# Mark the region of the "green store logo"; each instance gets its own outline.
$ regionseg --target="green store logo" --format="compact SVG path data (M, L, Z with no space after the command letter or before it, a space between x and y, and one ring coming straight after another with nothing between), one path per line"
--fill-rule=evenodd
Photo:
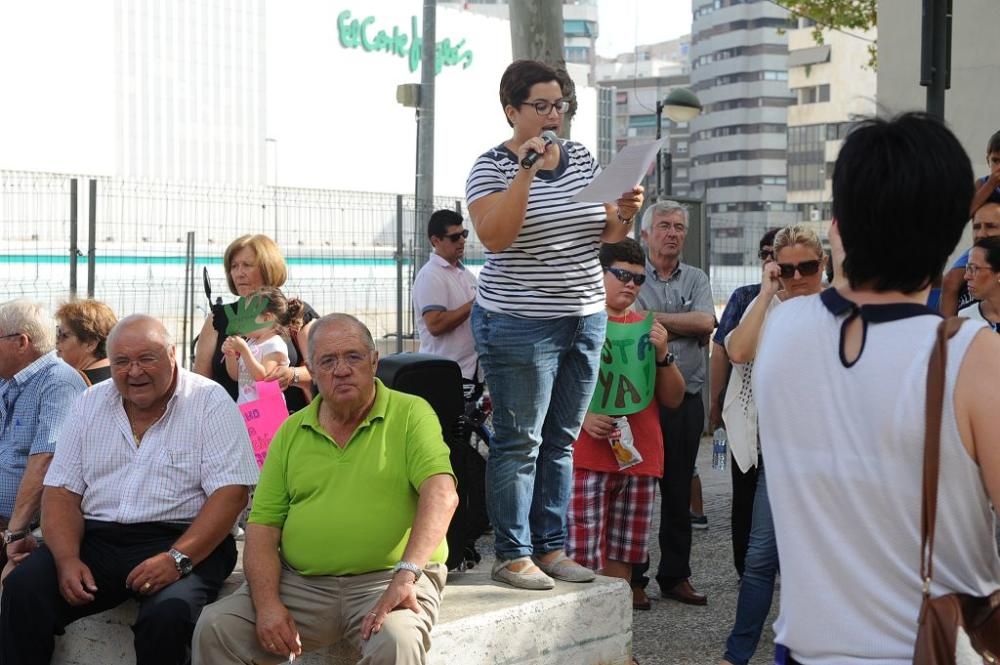
M422 44L416 16L411 17L409 33L403 32L399 26L393 26L390 32L383 28L375 32L375 17L353 18L349 9L340 13L337 18L338 37L342 47L350 49L361 49L366 52L381 52L408 59L409 70L414 73L420 64ZM447 38L436 44L435 71L439 74L443 67L461 66L466 69L473 63L473 52L463 46L467 40L463 39L454 44Z

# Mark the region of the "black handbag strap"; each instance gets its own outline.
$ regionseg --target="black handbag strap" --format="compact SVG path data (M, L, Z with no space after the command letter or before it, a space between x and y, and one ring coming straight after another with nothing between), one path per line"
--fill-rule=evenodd
M923 464L921 526L921 562L920 566L924 598L928 600L933 573L933 553L940 465L940 439L946 378L947 347L949 339L956 334L966 318L950 317L942 321L938 326L935 342L928 365L925 410L925 440Z

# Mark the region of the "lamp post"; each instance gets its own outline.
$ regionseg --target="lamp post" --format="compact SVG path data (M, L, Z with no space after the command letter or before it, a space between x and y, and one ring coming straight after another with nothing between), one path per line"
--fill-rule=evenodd
M273 151L272 192L272 204L274 216L274 235L273 240L278 243L278 219L277 196L278 162L278 144L276 138L265 138L265 143L272 143Z
M662 115L664 111L670 119L677 123L688 122L701 113L702 105L697 96L687 88L673 88L665 99L656 101L656 140L660 140L662 133ZM672 184L672 157L669 150L664 151L661 149L657 156L656 169L656 198L659 199L671 194ZM665 169L667 173L667 185L663 184L662 173ZM662 164L665 159L667 163L666 170Z

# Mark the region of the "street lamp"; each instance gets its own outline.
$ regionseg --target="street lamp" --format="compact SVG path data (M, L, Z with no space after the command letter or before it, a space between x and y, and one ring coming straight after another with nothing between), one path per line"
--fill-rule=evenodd
M662 129L662 115L665 111L667 116L676 123L685 123L691 120L701 113L702 105L697 96L687 88L673 88L665 99L656 101L656 140L661 139ZM661 194L670 195L672 187L672 157L669 150L665 151L661 149L657 157L656 180L656 195L658 199L662 198ZM667 173L667 183L664 185L661 173L664 169ZM666 168L661 165L665 159L667 163Z
M278 144L276 138L265 138L265 144L270 143L273 149L272 195L272 203L274 218L274 235L273 240L278 243L278 214L277 197L278 163Z

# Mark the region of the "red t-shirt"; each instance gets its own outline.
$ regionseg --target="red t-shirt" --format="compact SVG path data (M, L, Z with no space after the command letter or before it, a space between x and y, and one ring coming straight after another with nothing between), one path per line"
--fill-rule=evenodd
M621 471L607 438L595 438L582 429L578 438L574 444L574 467L596 471L641 476L663 477L663 450L662 433L660 425L658 404L654 395L649 405L638 413L626 416L636 445L643 462ZM609 317L610 321L621 323L631 323L641 321L646 317L644 313L629 312L625 317Z

